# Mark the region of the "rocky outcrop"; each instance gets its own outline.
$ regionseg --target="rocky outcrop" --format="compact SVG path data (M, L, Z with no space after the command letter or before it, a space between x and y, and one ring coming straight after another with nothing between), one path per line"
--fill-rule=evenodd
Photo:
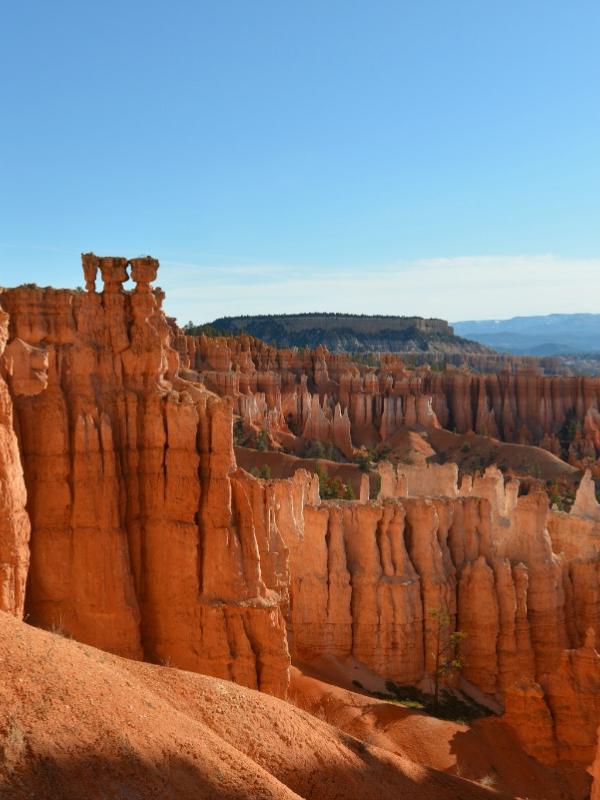
M596 754L598 722L600 718L600 655L595 648L595 632L590 628L585 641L580 648L563 651L554 670L541 676L538 683L521 682L508 690L506 697L506 711L504 719L514 728L526 752L542 762L553 765L561 762L566 765L578 765L585 768L592 764Z
M590 800L600 800L600 746L598 746L596 752L595 758L593 763L588 771L592 777L592 788L590 798Z
M588 518L600 522L600 504L597 499L595 485L589 470L586 470L578 488L571 512L574 516Z
M24 610L25 591L29 562L30 521L26 509L26 491L16 434L12 402L7 381L16 395L29 397L37 394L45 388L47 363L45 353L27 345L20 339L14 339L7 348L8 330L8 315L0 306L0 609L22 618Z
M543 763L556 766L582 779L594 756L599 721L600 658L593 643L599 630L598 597L598 531L594 521L571 514L549 513L546 495L537 492L518 497L516 481L505 486L500 472L490 469L460 496L436 498L396 496L362 504L333 502L306 505L304 530L282 527L290 552L290 607L288 627L292 657L303 663L328 654L342 659L352 656L378 674L399 683L426 683L434 668L438 613L441 608L450 619L446 636L456 629L464 634L461 644L463 688L481 690L506 708L505 720L514 730L526 752Z
M409 372L395 359L382 360L382 371L360 368L328 353L277 352L248 338L229 340L186 337L161 313L162 291L151 288L159 264L153 259L100 258L84 255L85 293L27 286L2 291L0 410L0 599L1 607L42 627L63 630L77 639L117 654L203 672L285 696L291 656L303 662L325 655L355 658L385 679L427 686L434 669L437 642L461 630L462 686L483 692L503 706L529 753L548 763L568 762L586 766L592 761L600 709L594 698L599 678L593 636L600 636L600 523L590 475L584 477L571 514L549 511L547 495L533 488L519 497L519 485L494 468L459 484L456 464L381 464L379 500L370 502L364 485L360 501L319 501L317 480L301 470L287 480L259 481L235 466L232 429L235 413L248 428L263 427L274 440L321 439L350 454L357 443L372 442L405 426L491 426L527 438L541 412L549 427L559 406L567 414L568 402L552 389L536 412L538 380L476 378L464 372ZM594 387L581 383L588 395L575 403L577 413L593 418ZM136 284L132 292L122 289L130 274ZM104 287L95 291L98 270ZM440 612L448 623L439 631Z
M593 695L600 680L600 659L594 651L593 637L599 629L597 553L592 542L597 535L590 521L578 520L587 527L588 544L573 552L564 545L571 535L572 514L549 514L545 493L517 496L515 481L505 487L501 473L491 468L465 495L437 498L396 496L362 504L330 502L306 506L304 531L283 532L290 550L291 598L289 625L292 656L302 662L328 654L342 658L353 656L378 674L402 684L424 682L433 672L440 609L450 620L445 636L458 629L465 635L461 643L462 679L507 706L507 721L515 727L529 753L547 763L591 764L600 712Z
M2 531L3 608L22 610L29 533L20 463L24 470L31 527L31 562L26 603L28 620L43 627L61 629L81 641L124 656L167 662L186 669L205 672L282 695L286 693L289 658L282 608L287 598L287 564L272 505L261 484L236 469L232 445L232 401L217 397L201 385L180 378L178 356L170 346L171 330L161 310L162 292L151 288L159 263L152 259L99 258L90 253L83 257L86 292L23 287L2 292L1 304L10 317L10 335L4 363L13 381L12 404L2 383L2 473L12 489L1 497L8 510L9 531ZM48 387L33 395L21 361L42 347L48 364ZM14 412L21 453L19 460L11 417ZM135 289L123 291L130 267ZM105 286L97 293L95 280L99 270Z
M347 456L354 448L388 442L403 428L430 429L441 426L463 434L471 432L497 437L505 442L538 445L553 453L567 457L576 466L600 455L600 379L581 376L547 375L535 367L525 366L515 371L508 367L487 375L447 365L443 372L433 371L429 365L410 367L397 355L382 355L371 365L319 347L314 350L278 350L248 336L214 338L186 336L179 332L173 341L187 369L202 375L209 389L234 397L234 411L249 425L268 429L274 440L294 449L294 438L317 438L334 443Z

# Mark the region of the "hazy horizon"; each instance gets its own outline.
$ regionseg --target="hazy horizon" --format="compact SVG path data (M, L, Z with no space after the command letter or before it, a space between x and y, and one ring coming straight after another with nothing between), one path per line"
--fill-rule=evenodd
M290 4L267 0L260 4L177 1L167 8L160 2L49 3L7 4L0 33L0 62L7 77L1 93L4 124L0 130L0 284L81 285L80 251L129 256L149 253L161 259L159 282L167 292L166 311L181 320L207 321L225 315L316 310L430 316L459 320L596 311L600 294L600 103L599 4L586 0L526 4L512 0L497 6L466 0L453 3L342 2Z
M503 320L515 317L557 314L600 313L597 298L600 294L600 259L570 260L549 256L519 256L442 259L425 259L412 263L367 270L361 275L342 270L326 270L279 265L211 266L162 260L157 282L166 292L165 311L183 324L189 321L200 324L225 316L311 312L436 317L452 322L479 320ZM9 271L0 273L6 286L31 282L63 288L74 288L83 284L79 253L71 253L65 268L50 270L36 262L15 272L13 282L4 280ZM139 255L116 250L115 255ZM53 273L62 279L54 281ZM101 289L100 276L96 286Z

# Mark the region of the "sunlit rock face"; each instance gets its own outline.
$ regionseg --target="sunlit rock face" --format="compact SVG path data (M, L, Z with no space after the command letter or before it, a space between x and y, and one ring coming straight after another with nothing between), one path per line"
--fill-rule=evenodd
M22 287L1 292L4 380L0 385L0 473L3 479L0 556L2 608L21 615L25 604L30 623L63 630L79 640L125 656L167 662L188 669L206 672L282 695L287 691L289 658L282 605L287 599L287 560L270 503L275 502L263 485L236 469L232 446L232 405L200 385L180 378L178 355L170 346L171 330L161 309L162 291L150 287L159 267L155 259L101 258L89 253L83 257L86 292ZM134 291L123 290L131 269ZM283 492L278 504L286 504L289 493ZM97 275L102 277L103 289L97 292ZM30 559L27 598L24 589Z
M15 428L14 412L8 383L12 383L14 391L22 395L36 394L44 388L46 380L44 355L18 340L13 341L7 348L9 315L0 306L0 609L22 618L24 611L25 591L30 555L29 545L30 533L30 521L26 509L26 490Z
M381 489L377 500L320 501L316 478L301 470L287 480L258 480L236 466L233 447L233 415L291 446L304 439L320 439L351 456L358 445L376 443L408 425L431 431L449 424L465 430L483 429L520 440L548 436L572 404L589 421L596 384L575 379L556 386L540 376L503 375L483 378L458 371L409 373L392 358L378 371L361 370L342 357L326 353L279 352L246 337L234 340L185 337L162 311L163 292L151 286L159 270L156 260L84 255L85 292L29 286L0 290L0 609L120 655L164 663L228 679L281 696L287 693L291 657L303 662L325 655L358 660L382 677L401 683L426 685L434 670L438 611L449 616L443 637L462 631L460 683L484 693L502 707L528 753L545 763L589 766L594 759L600 715L600 666L594 643L600 635L600 518L590 475L583 477L571 514L550 511L543 491L519 496L519 486L493 467L459 485L456 464L380 465ZM594 441L590 421L580 441Z
M504 442L538 445L557 455L566 455L570 463L579 466L587 458L600 456L600 379L582 376L546 375L515 358L504 370L484 375L449 366L441 373L426 367L409 368L398 354L382 354L375 365L353 362L350 355L329 352L321 346L313 350L278 350L250 336L227 337L187 336L179 331L173 342L186 369L201 372L209 389L234 397L234 409L248 425L267 429L274 440L293 448L295 439L317 439L334 444L347 456L353 449L391 441L405 427L426 430L442 427L464 434L472 432L498 438Z

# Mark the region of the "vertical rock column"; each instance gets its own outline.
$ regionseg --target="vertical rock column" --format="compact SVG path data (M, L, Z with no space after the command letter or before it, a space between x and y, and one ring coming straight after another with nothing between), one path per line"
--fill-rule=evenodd
M3 373L13 373L13 368L3 356L8 336L8 314L0 308L0 610L11 613L18 617L23 617L25 597L25 588L29 563L30 520L26 510L26 491L17 440L13 427L14 420L12 400Z

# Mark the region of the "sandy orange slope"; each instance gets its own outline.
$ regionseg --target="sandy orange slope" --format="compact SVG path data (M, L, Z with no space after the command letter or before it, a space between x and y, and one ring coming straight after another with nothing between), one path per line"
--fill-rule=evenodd
M441 800L476 800L500 795L468 782L418 765L408 759L360 741L284 701L213 678L118 658L20 622L6 614L0 614L0 796L8 800L34 797L38 800L95 798L127 800L207 798L318 798L322 800L382 800L403 798Z
M440 719L345 688L344 663L335 664L335 659L324 659L301 669L293 668L289 700L325 721L365 742L407 758L468 779L492 785L498 790L530 800L560 800L583 796L559 774L524 754L512 730L497 717L484 718L468 725Z

